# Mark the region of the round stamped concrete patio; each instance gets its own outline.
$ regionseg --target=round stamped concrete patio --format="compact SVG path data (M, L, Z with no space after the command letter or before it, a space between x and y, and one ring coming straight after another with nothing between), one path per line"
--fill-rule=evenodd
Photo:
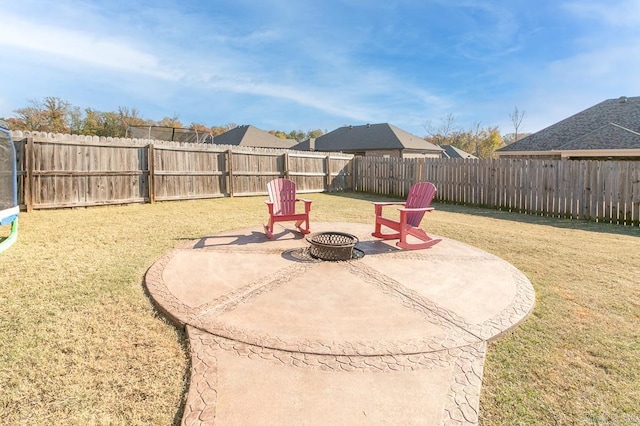
M295 230L280 226L273 240L266 239L261 226L203 237L168 253L154 264L146 274L145 283L158 308L188 330L192 358L191 383L183 417L183 425L288 424L411 424L440 425L476 424L486 342L521 322L533 308L535 297L530 281L516 268L497 257L448 238L426 250L404 251L395 248L395 240L382 241L370 236L373 225L346 223L312 223L312 232L335 231L350 233L361 239L357 247L365 253L363 258L340 262L322 262L306 255L307 240Z

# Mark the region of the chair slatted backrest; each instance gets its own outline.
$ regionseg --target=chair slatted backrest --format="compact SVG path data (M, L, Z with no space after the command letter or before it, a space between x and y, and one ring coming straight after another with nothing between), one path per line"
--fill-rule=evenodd
M410 188L405 205L406 208L422 208L429 207L433 198L434 198L436 191L436 186L429 182L420 182L415 184ZM425 213L424 211L422 212L413 212L407 214L407 224L416 227L418 227Z
M296 187L295 182L282 178L272 180L268 183L267 188L270 200L274 206L273 210L275 215L279 216L295 214Z

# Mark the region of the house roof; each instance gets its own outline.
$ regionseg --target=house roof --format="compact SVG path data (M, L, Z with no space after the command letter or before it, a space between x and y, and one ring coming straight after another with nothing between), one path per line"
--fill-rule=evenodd
M626 128L614 123L610 123L591 132L573 139L559 147L558 149L563 150L596 149L636 149L640 148L640 133Z
M288 149L295 145L297 142L291 139L281 139L267 132L250 125L242 125L229 130L222 134L215 136L213 140L213 144L246 146L268 148L281 148Z
M452 145L438 145L445 150L442 154L442 158L457 159L455 158L476 159L479 158Z
M621 97L616 99L609 99L589 108L540 131L527 136L509 145L498 150L498 153L537 151L552 151L594 149L604 150L617 149L640 149L640 97Z
M380 150L407 150L440 153L443 149L421 138L387 123L380 124L371 124L356 126L344 126L323 135L315 139L314 148L317 151L339 151L346 152ZM301 149L309 149L309 141L305 141L297 146Z

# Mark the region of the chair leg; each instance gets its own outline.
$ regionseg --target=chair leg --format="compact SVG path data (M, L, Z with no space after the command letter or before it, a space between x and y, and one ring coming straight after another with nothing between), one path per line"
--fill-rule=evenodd
M267 238L272 239L274 235L273 234L273 230L274 222L272 218L270 217L267 224L264 226L264 230L267 237Z
M403 223L400 224L399 235L399 242L395 245L398 245L398 243L407 244L407 240L406 242L407 236L407 225Z
M381 221L377 220L376 219L374 232L371 235L374 237L386 240L392 239L396 239L400 237L400 233L397 232L388 234L389 233L383 233L382 231L382 227L383 223ZM391 228L389 229L394 229L395 231L395 228ZM394 221L394 225L396 224Z
M296 228L303 234L308 234L310 233L310 229L309 220L308 218L304 220L300 220L295 223ZM305 228L302 228L300 225L304 222L305 224Z
M373 234L372 232L372 236L382 238L381 235L382 235L381 230L381 226L380 222L376 220L375 224L375 228Z

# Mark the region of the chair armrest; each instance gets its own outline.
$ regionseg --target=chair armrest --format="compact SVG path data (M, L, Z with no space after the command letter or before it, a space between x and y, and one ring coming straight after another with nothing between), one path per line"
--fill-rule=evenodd
M401 208L397 209L400 211L411 212L419 212L423 211L425 212L432 211L435 209L432 207L426 207L424 208Z
M377 205L383 206L390 205L404 205L407 203L403 201L399 201L397 202L372 202L372 204Z
M381 216L383 211L383 207L387 206L396 205L401 205L403 206L407 203L403 201L399 201L395 202L371 202L374 206L374 214L377 216Z
M265 200L265 204L266 204L268 208L268 212L270 216L273 216L274 210L274 204L273 202L269 200Z
M311 209L311 206L312 200L297 198L296 201L300 201L304 202L304 205L305 213L309 213Z

